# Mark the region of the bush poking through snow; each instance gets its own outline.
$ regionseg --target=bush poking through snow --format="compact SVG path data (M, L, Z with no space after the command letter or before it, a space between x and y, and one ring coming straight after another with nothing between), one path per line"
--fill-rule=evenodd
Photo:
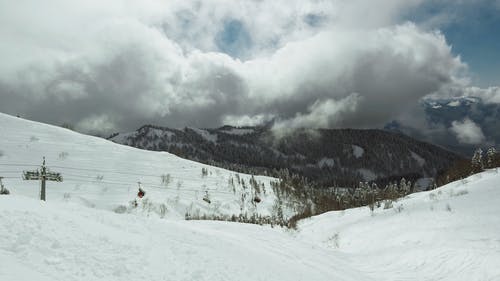
M403 205L401 204L399 205L394 209L396 213L401 213L404 209Z
M115 213L122 214L127 212L128 211L127 207L123 205L118 205L120 206L117 206L114 210Z
M67 152L63 152L59 153L58 157L60 160L64 160L67 159L68 155L69 157L69 153Z
M0 190L0 195L9 195L10 193L11 192L7 189L2 187Z
M335 248L339 248L339 233L336 233L328 239L327 243L331 246Z
M207 176L208 176L208 169L206 168L202 168L201 171L201 177L203 178Z
M162 185L166 186L167 188L171 181L171 175L169 174L163 174L159 177L161 177L161 181Z
M1 177L0 179L0 195L6 195L10 194L10 191L6 188L4 186L1 180L3 179Z
M468 191L466 190L460 190L457 192L453 192L455 191L451 190L449 195L451 196L449 197L455 197L462 196L468 194Z
M433 201L437 201L438 200L437 197L436 193L429 193L429 199Z
M251 215L245 214L235 215L229 216L231 215L214 214L210 215L204 214L200 215L199 213L191 214L187 212L185 215L185 220L203 220L226 221L231 222L246 223L260 225L271 225L272 228L276 225L282 227L286 227L290 228L289 224L290 223L286 221L274 216L264 216L256 214L255 213Z

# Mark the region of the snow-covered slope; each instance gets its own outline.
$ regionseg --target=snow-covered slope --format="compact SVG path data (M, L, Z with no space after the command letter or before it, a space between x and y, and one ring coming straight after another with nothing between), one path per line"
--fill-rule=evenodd
M182 216L191 203L202 212L217 211L201 199L203 189L212 189L212 201L221 203L219 209L225 212L239 211L238 192L245 192L242 186L236 186L236 195L229 191L228 180L234 173L181 159L166 153L147 152L110 143L101 139L85 136L59 128L0 115L0 164L1 176L9 175L3 181L12 194L0 197L0 280L205 280L209 281L242 280L305 280L309 281L352 280L405 280L500 281L500 175L493 169L432 191L413 194L392 204L391 208L384 209L384 204L372 213L367 207L328 213L299 222L298 232L264 226L221 222L171 220ZM155 216L146 216L141 212L118 214L109 210L134 198L138 179L151 185L144 184L151 199L165 203L168 209L166 220ZM39 183L21 181L19 170L35 168L42 156L46 156L53 170L61 171L66 180L62 183L48 183L47 203L37 200ZM262 205L257 206L258 212L268 212L274 195L270 188ZM159 174L170 173L172 181L168 186L161 186ZM212 175L201 176L201 167L209 169ZM268 187L269 178L258 178ZM181 178L182 182L177 192L176 181ZM179 194L177 203L170 198ZM241 175L247 181L249 176Z
M42 163L42 158L46 157L48 167L54 172L60 172L65 180L61 183L47 182L47 201L70 201L93 207L110 210L122 206L126 206L136 197L139 181L146 191L146 196L151 204L141 212L148 214L156 213L171 218L183 218L187 212L192 215L203 214L216 214L237 215L241 213L252 214L270 215L275 198L270 182L276 180L268 177L254 177L260 185L259 197L262 201L257 204L252 203L257 191L250 186L251 176L245 175L183 159L165 152L151 152L120 145L100 138L84 135L62 128L25 120L0 113L0 177L5 177L3 181L12 194L18 194L35 198L39 197L40 185L38 181L23 181L21 177L24 170L37 170ZM211 204L203 201L207 191ZM206 175L202 175L202 169L206 169Z
M169 220L145 217L130 214L122 215L107 211L87 208L71 203L43 202L15 195L11 196L0 196L0 280L10 281L25 280L59 280L63 281L80 280L84 281L99 280L149 281L164 280L208 281L307 280L372 280L364 274L350 267L340 254L310 243L298 241L281 229L245 224L222 222Z
M386 209L382 207L371 213L367 207L337 212L330 212L301 222L298 240L312 241L350 257L355 262L356 267L378 280L500 280L500 175L497 170L489 170L460 181L454 182L433 191L416 193L394 203L392 208Z

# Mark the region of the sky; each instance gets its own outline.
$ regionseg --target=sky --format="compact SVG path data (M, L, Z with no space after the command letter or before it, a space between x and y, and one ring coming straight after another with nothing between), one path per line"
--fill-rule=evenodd
M0 0L0 112L58 125L70 124L78 131L96 134L135 130L142 125L149 124L181 128L186 126L203 127L257 125L272 121L276 130L283 131L301 127L342 128L380 128L390 121L396 120L407 126L425 131L427 125L419 101L428 96L483 96L493 103L500 102L500 51L500 0L380 0L374 1L346 0L203 0L108 0L43 1L25 0L12 1ZM474 127L472 120L456 120L455 127Z

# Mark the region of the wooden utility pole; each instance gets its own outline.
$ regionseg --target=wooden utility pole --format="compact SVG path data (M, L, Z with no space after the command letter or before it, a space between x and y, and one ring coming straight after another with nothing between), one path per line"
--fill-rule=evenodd
M43 163L40 169L35 171L24 171L23 174L23 179L26 180L39 180L41 181L41 185L40 200L46 201L46 181L51 181L62 182L63 180L62 176L60 173L50 172L48 168L46 166L45 157L43 157Z

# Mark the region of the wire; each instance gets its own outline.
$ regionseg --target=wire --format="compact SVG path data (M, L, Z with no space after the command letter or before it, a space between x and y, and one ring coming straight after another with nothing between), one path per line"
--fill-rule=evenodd
M147 188L154 188L164 190L168 190L184 192L188 191L191 192L195 192L206 191L204 190L193 189L179 188L179 189L161 186L146 183L140 182ZM78 179L65 179L66 181L70 181L86 183L98 184L119 185L123 186L124 185L131 185L131 183L129 182L121 182L99 181L85 181ZM234 194L232 192L220 191L221 190L211 189L205 189L208 191L212 193L230 194Z
M129 185L132 183L115 180L99 180L98 177L99 176L107 173L112 174L118 174L131 176L150 177L158 178L158 175L134 173L115 171L117 170L106 170L83 168L79 168L64 166L56 166L47 167L50 168L63 169L79 171L85 171L98 172L97 176L91 175L83 175L64 172L63 176L66 181L97 184L118 185ZM144 182L139 179L139 182L147 187L165 190L170 190L184 192L194 192L207 191L212 193L233 194L233 192L222 191L215 189L207 189L201 190L197 189L175 188L164 186L149 182ZM0 163L1 166L21 166L38 167L41 165L25 164L12 164ZM172 176L171 179L175 179L188 181L199 181L192 177L189 178ZM218 179L204 178L205 182L209 180L217 182ZM22 171L5 171L0 173L16 173ZM2 177L8 179L14 179L19 177Z
M0 166L18 166L22 167L25 166L34 167L38 167L41 165L25 164L14 164L0 163Z

